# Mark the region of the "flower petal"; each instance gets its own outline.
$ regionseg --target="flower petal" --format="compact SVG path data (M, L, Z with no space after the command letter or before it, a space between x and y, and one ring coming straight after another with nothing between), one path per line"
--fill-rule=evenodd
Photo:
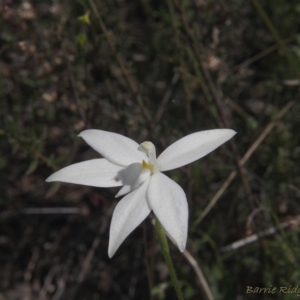
M144 170L140 175L136 181L133 185L124 185L115 196L116 198L124 195L130 192L135 190L137 188L148 178L149 178L150 174L150 170Z
M137 179L142 171L143 169L143 167L141 163L133 163L119 171L117 177L118 175L118 179L122 182L123 185L130 185L134 184Z
M183 166L201 158L211 152L234 136L236 132L230 129L215 129L213 130L201 131L188 135L177 141L171 145L161 153L157 160L157 163L161 171L165 171L174 169Z
M79 184L98 187L110 187L121 186L122 182L117 179L117 174L123 167L114 164L105 159L94 159L74 164L64 168L56 172L46 179L47 182L56 181L71 183Z
M118 178L124 185L120 191L119 191L115 197L118 197L128 193L134 190L150 176L151 171L148 169L144 169L141 163L133 163L126 168L119 171L117 176Z
M147 159L147 155L142 152L137 150L139 146L139 144L132 140L122 135L110 132L99 130L92 129L88 130L85 130L78 135L83 138L90 146L98 152L105 158L111 162L121 166L128 166L128 165L136 162L140 162L144 159Z
M113 214L110 229L110 233L108 254L110 258L113 256L121 244L130 233L147 217L151 210L146 199L146 193L150 179L149 177L141 186L129 194L125 196L122 200L118 202Z
M147 192L147 197L150 207L167 232L176 243L181 251L184 251L186 245L188 221L188 206L185 193L179 185L162 173L159 172L152 175Z

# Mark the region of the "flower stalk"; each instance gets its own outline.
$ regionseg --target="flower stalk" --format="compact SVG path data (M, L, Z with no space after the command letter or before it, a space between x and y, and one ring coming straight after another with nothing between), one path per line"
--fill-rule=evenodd
M177 295L178 300L184 300L184 298L180 287L174 267L172 261L170 254L169 248L166 235L165 230L159 220L156 218L155 222L155 226L156 232L162 251L165 260L168 268L173 286Z

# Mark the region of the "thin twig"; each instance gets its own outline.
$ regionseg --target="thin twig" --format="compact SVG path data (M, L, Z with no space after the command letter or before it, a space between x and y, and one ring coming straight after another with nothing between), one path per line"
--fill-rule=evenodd
M198 278L201 289L204 295L206 300L214 300L214 298L211 290L201 269L201 268L197 262L190 253L186 250L183 253L183 254L186 258L190 264L193 268Z
M38 299L45 299L46 297L47 291L49 290L49 286L50 286L56 274L59 270L59 266L56 264L50 268L50 269L44 281L44 283L40 291L39 292Z
M272 227L266 230L258 232L259 233L254 234L242 239L235 242L222 248L221 249L222 252L226 252L238 249L239 248L243 247L249 244L257 241L261 238L272 235L281 230L286 228L298 226L300 222L300 215L299 215L294 218L278 225L279 226Z
M235 111L247 121L251 122L251 124L255 124L255 128L257 125L257 121L250 115L240 106L238 104L228 97L227 96L224 100L225 103L227 104Z
M77 283L73 290L72 291L69 299L74 299L78 290L82 283L85 279L89 272L91 267L92 261L100 243L102 234L106 229L109 223L105 220L103 220L98 231L97 232L90 249L87 254L82 264L81 269L77 278Z
M29 284L32 278L34 270L36 267L38 260L40 257L40 248L37 246L36 246L33 248L32 255L27 266L27 268L25 272L24 273L24 282L27 284Z
M77 279L77 284L80 285L83 281L87 275L91 265L92 260L99 245L101 240L100 236L97 235L94 240L90 249L82 265L82 267L79 275Z
M212 97L206 84L201 72L194 54L192 50L188 47L186 47L186 51L188 56L191 60L193 65L196 77L197 82L201 88L205 98L208 105L209 106L205 108L208 110L218 126L222 128L222 124L218 116L218 114L213 104ZM187 77L187 74L182 71L183 75ZM201 105L203 105L204 106L205 105L201 103ZM184 70L184 68L181 69Z
M66 283L69 275L70 269L74 254L74 252L70 252L68 256L68 260L67 261L63 267L62 273L61 277L57 279L57 288L51 300L60 300L66 288Z
M257 61L261 59L267 55L271 53L279 48L279 47L278 43L267 48L259 53L237 65L232 68L229 72L236 72L243 68L244 68ZM285 44L286 44L296 39L296 36L292 36L281 41Z
M154 118L155 122L153 123L158 124L161 119L165 110L167 104L171 97L172 93L174 87L178 81L180 76L179 73L176 72L173 76L171 80L170 84L166 91L162 100L158 108Z
M24 208L22 211L22 213L27 215L44 214L80 214L81 212L80 208L76 207L45 207L41 208Z
M294 102L290 101L292 102L287 103L281 110L278 115L275 116L273 121L269 123L260 135L254 142L247 151L242 158L239 163L242 167L250 157L271 131L277 123L278 120L293 106ZM216 203L225 191L237 174L237 172L236 171L232 171L226 180L211 200L200 216L198 217L194 223L194 225L198 225L205 217Z
M35 150L32 151L28 153L32 153L33 157L37 158L44 163L50 167L54 168L52 169L58 168L56 164L52 162L52 160L48 158L41 153Z

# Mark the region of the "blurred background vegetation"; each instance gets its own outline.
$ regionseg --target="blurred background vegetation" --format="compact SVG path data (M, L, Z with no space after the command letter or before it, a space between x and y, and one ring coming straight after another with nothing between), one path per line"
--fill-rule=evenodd
M190 211L187 251L184 255L170 245L176 269L186 299L297 299L295 292L279 293L280 287L300 287L300 250L299 246L300 198L300 108L299 101L300 73L300 4L298 0L249 1L243 0L167 0L163 1L149 0L132 1L116 0L39 1L0 0L0 155L0 299L91 299L176 299L154 232L150 217L127 238L113 258L108 260L108 232L112 212L117 201L114 197L118 189L103 189L67 184L46 184L45 179L56 170L73 163L100 156L76 136L84 129L91 128L117 132L140 142L151 139L159 153L175 140L196 131L217 128L232 128L238 132L234 139L199 161L168 173L187 193ZM247 287L277 287L276 294L246 294Z

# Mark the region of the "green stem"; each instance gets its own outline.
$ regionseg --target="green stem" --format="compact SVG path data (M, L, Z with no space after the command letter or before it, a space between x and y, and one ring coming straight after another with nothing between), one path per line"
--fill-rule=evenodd
M156 232L162 251L163 255L169 270L172 283L176 292L177 296L179 300L184 300L182 292L180 288L178 280L175 271L170 254L170 253L166 236L165 230L157 218L155 224Z

